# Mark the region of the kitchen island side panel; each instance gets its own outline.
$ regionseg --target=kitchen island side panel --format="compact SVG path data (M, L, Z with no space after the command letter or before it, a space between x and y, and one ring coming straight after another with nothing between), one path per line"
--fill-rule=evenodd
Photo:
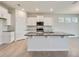
M69 47L69 40L67 36L62 37L58 36L47 36L49 37L43 36L31 36L33 37L28 37L27 42L28 40L27 46L28 44L28 51L66 51L64 50L68 51L69 49L68 45Z

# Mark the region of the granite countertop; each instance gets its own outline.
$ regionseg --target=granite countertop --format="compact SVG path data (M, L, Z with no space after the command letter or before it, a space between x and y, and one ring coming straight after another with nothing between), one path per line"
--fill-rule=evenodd
M74 34L69 34L61 32L44 32L40 33L36 32L29 32L24 35L25 36L74 36Z

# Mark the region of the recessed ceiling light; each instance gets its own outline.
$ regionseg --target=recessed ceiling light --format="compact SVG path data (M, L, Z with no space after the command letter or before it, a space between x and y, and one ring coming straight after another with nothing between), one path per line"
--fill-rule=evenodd
M50 12L53 12L53 8L50 8Z
M25 10L23 9L22 9L23 11Z
M41 10L39 8L35 8L35 11L39 12L37 11Z

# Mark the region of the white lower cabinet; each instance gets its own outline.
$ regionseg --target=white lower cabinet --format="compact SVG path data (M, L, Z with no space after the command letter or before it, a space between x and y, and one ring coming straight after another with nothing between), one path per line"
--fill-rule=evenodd
M11 37L11 33L9 32L3 32L2 35L2 43L10 43Z
M9 32L4 32L0 33L0 44L9 43L10 43L11 39L11 33Z

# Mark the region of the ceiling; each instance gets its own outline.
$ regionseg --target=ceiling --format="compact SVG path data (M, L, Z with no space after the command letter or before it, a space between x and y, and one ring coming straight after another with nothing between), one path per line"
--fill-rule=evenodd
M50 12L50 8L53 8L53 13L57 13L70 14L79 14L79 4L78 0L75 4L74 1L4 1L1 3L3 3L9 6L10 7L18 9L20 9L25 8L23 9L27 12L36 12L35 9L35 8L39 8L40 9L39 12ZM19 6L16 4L21 4Z

